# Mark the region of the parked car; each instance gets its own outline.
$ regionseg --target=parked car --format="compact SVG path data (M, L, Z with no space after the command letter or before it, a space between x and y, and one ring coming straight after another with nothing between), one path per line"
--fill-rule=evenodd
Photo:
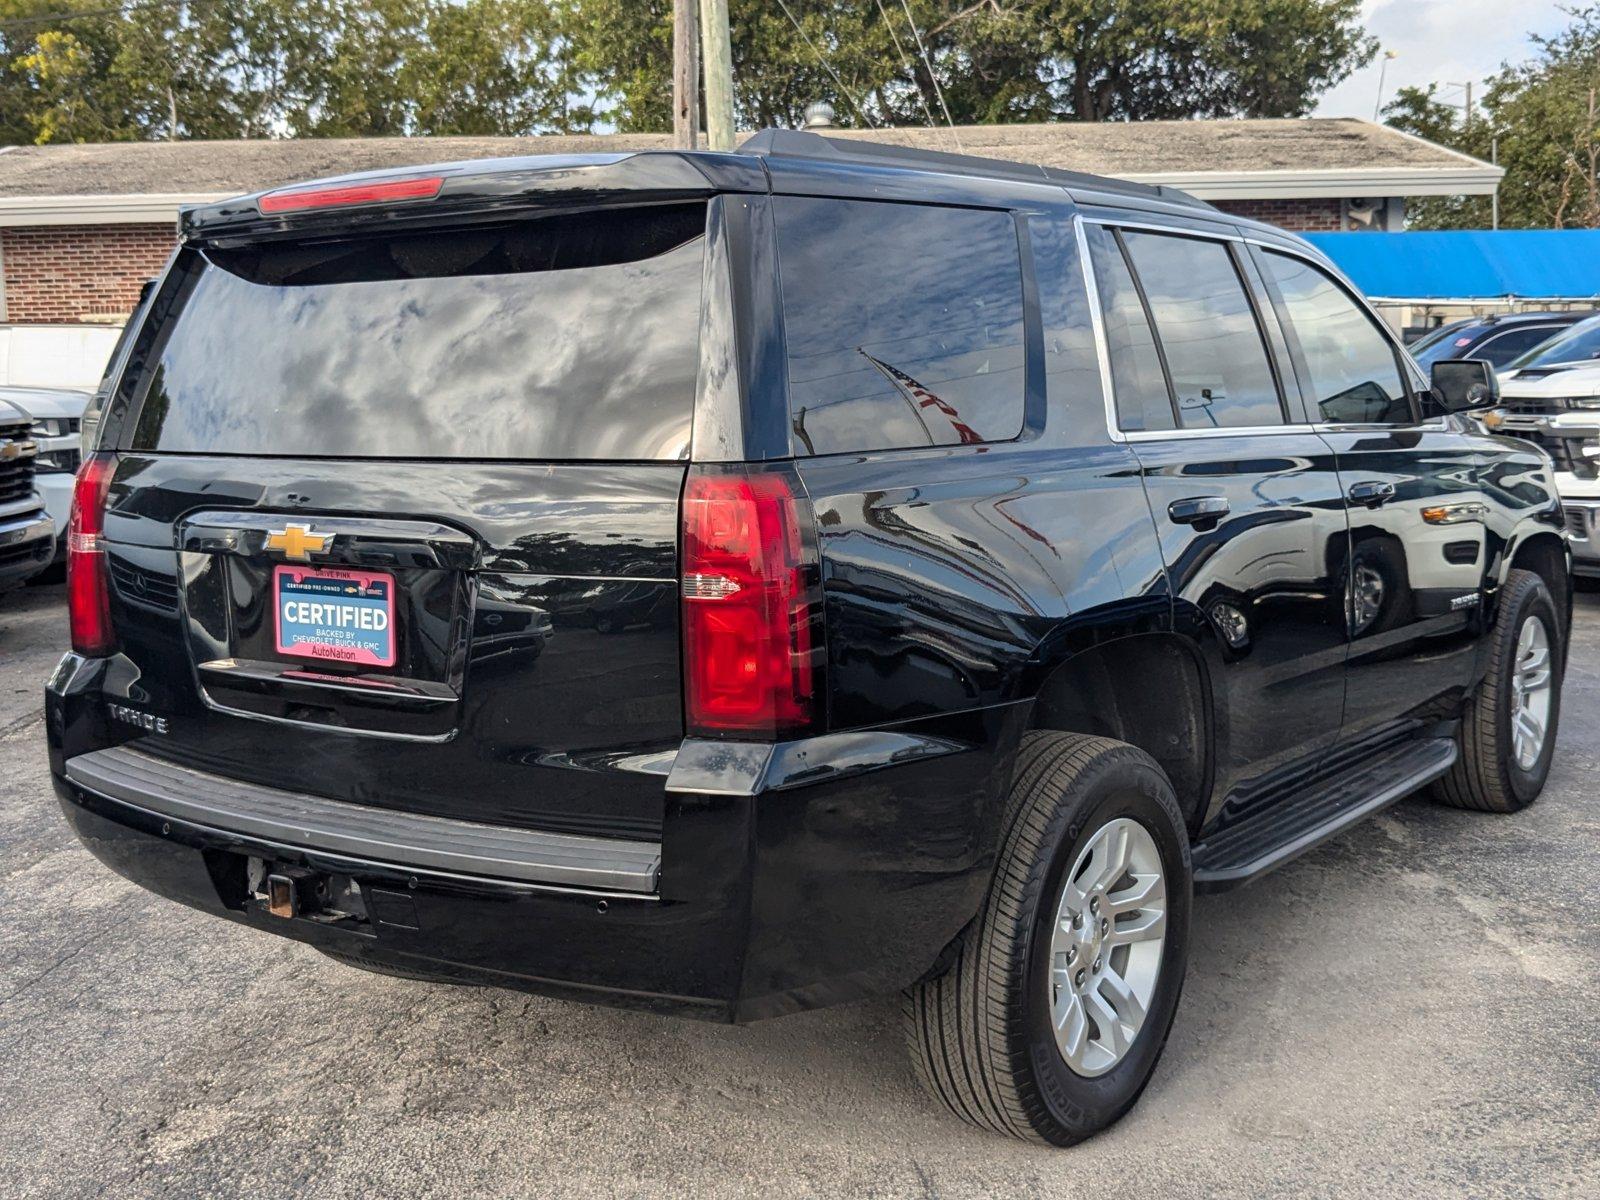
M1514 360L1537 349L1575 324L1595 316L1595 311L1515 313L1466 319L1442 326L1411 346L1411 354L1425 370L1436 360L1473 358L1488 361L1497 368L1504 368Z
M37 447L35 484L57 531L57 543L52 562L64 564L67 526L75 476L81 462L81 421L91 393L81 390L0 387L0 399L30 418L32 437Z
M1013 164L768 131L731 154L680 152L478 162L322 181L190 210L78 478L70 557L72 646L47 687L50 766L67 820L103 863L157 893L368 969L740 1022L904 990L907 1033L921 1079L954 1113L988 1130L1064 1145L1103 1129L1135 1103L1165 1046L1185 974L1193 894L1247 883L1422 787L1459 807L1511 813L1537 798L1552 762L1570 617L1569 557L1547 456L1462 416L1496 403L1487 363L1436 362L1432 386L1350 284L1305 241L1165 189ZM478 613L529 614L541 651L481 670Z
M39 450L32 434L30 417L0 398L0 595L10 592L47 568L51 561L55 543L55 529L35 485L35 463Z
M1600 578L1600 316L1594 316L1508 365L1502 384L1503 410L1489 415L1488 423L1498 431L1532 441L1551 455L1572 546L1574 573L1589 578Z

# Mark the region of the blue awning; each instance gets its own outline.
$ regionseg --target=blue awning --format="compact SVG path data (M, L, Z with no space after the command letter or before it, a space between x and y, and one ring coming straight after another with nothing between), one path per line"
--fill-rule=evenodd
M1600 230L1445 231L1385 233L1316 233L1304 235L1333 260L1370 297L1402 300L1523 298L1580 300L1600 297Z

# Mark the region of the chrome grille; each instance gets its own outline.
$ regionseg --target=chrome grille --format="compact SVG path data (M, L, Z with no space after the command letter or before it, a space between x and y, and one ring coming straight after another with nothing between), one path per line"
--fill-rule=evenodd
M32 437L29 423L14 423L0 424L0 506L29 498L34 492L36 446Z
M1590 536L1590 511L1582 506L1572 505L1564 505L1563 509L1567 530L1572 537L1585 540Z

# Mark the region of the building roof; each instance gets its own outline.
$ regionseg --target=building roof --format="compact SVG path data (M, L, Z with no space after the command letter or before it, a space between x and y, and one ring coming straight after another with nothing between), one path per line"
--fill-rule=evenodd
M1504 299L1581 300L1600 299L1600 230L1462 231L1309 234L1307 238L1327 254L1370 298L1399 301Z
M843 131L832 134L1025 162L1176 186L1205 200L1483 194L1493 191L1503 172L1499 168L1406 134L1358 119L1310 119L1071 123ZM0 147L0 225L94 223L173 219L179 204L203 202L333 174L499 156L598 153L669 148L665 134L600 134L517 138L471 137L144 142Z

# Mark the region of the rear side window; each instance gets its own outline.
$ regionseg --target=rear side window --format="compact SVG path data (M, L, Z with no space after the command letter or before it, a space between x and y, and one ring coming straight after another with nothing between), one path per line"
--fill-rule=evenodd
M1092 258L1102 307L1119 425L1125 431L1163 430L1175 428L1173 407L1151 326L1141 296L1115 235L1105 227L1091 226L1088 231Z
M1015 221L1008 213L862 201L776 197L776 213L793 438L796 453L822 454L999 441L1017 437L1023 424L1025 360L1021 268Z
M1193 238L1128 231L1122 236L1146 296L1175 396L1181 425L1187 429L1278 425L1285 418L1255 311L1226 244Z
M134 432L134 449L184 453L393 458L649 460L686 458L696 384L705 205L547 216L501 227L207 252L190 261L186 297L165 332Z
M1368 316L1330 275L1304 260L1267 250L1262 256L1265 275L1282 307L1290 337L1298 345L1311 407L1318 420L1340 423L1405 423L1413 420L1409 399L1392 344Z

